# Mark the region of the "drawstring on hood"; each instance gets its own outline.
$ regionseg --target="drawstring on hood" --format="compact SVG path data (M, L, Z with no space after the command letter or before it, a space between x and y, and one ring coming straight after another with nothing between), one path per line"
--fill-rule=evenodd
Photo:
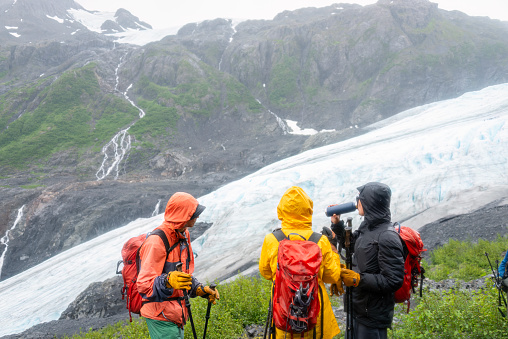
M359 199L361 202L364 212L365 220L370 227L384 222L390 222L391 220L390 204L391 198L391 190L387 185L377 182L371 182L357 188L359 192Z

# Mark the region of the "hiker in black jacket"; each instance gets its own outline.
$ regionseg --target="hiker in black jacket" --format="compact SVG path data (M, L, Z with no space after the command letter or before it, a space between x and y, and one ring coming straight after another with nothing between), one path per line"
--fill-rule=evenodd
M342 282L347 286L353 287L353 322L354 339L380 339L387 338L387 328L391 327L395 303L393 298L394 292L402 286L404 274L404 262L402 242L392 226L390 208L391 190L386 184L372 182L358 188L357 207L360 215L365 218L357 230L352 234L353 270L342 268L341 273ZM331 229L344 242L344 223L338 215L333 215Z

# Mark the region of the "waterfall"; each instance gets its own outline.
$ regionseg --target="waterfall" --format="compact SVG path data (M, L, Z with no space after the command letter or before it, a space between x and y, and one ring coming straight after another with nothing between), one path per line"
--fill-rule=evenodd
M0 276L1 278L1 273L5 256L8 248L9 236L10 232L15 229L15 228L19 222L20 222L23 215L23 209L25 206L24 204L19 210L18 208L18 213L15 221L11 229L7 230L5 235L0 239L0 244L5 245L5 248L2 253L0 257Z
M102 148L102 153L104 154L104 158L100 167L96 174L97 180L101 180L105 178L113 171L115 172L114 180L118 179L120 169L119 165L131 147L131 137L128 133L129 128L133 126L136 123L134 122L128 127L120 131ZM119 85L119 70L127 53L121 57L115 71L115 91L120 93L129 103L139 111L139 118L141 119L146 115L144 111L133 102L127 95L128 91L132 88L133 84L130 84L124 92L122 92L118 89ZM113 157L108 156L108 152L113 153Z
M233 33L231 35L229 40L229 44L233 41L233 37L236 33L236 25L233 25L233 23L231 20L231 28L233 29ZM221 56L218 67L219 72L221 69L221 65L225 51L227 48L226 46L226 48Z
M152 213L151 217L154 217L159 214L160 205L161 201L161 199L158 199L158 201L153 212Z
M129 90L130 90L133 85L134 84L130 84L126 90L123 94L126 99L127 100L128 100L130 104L134 107L139 110L139 117L142 118L146 115L144 111L140 108L129 98L127 94Z
M115 71L115 91L118 92L119 90L118 91L119 80L119 76L118 72L120 67L122 63L122 61L126 54L125 55L121 57L119 63L116 68Z
M113 137L111 141L102 148L102 153L104 154L104 158L100 168L99 169L96 174L97 179L101 180L108 176L113 170L116 172L115 176L115 180L118 179L119 171L119 165L130 148L131 146L131 137L127 132L130 127L129 128L122 130ZM109 149L114 153L111 164L109 164L108 159L109 159L108 152Z
M261 104L264 108L268 110L268 112L274 116L279 126L283 131L284 136L285 135L290 133L290 131L288 128L287 124L278 116L273 112L264 106L259 99L256 99L259 104Z

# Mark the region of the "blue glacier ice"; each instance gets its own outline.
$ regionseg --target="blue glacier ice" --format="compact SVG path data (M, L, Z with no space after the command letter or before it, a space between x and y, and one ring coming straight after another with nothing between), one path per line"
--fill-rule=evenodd
M193 242L193 248L199 255L196 261L196 277L202 281L211 280L247 268L244 272L255 272L264 235L280 225L275 209L285 190L294 185L302 187L314 201L314 230L319 231L330 223L324 212L328 204L354 201L358 186L370 181L382 181L392 188L392 217L416 229L443 216L471 212L493 201L503 204L508 204L508 83L465 94L458 98L425 105L401 113L367 127L367 132L358 137L302 153L275 163L198 199L206 208L199 221L213 222L213 226ZM0 283L0 336L20 332L38 323L57 319L69 304L91 283L113 277L122 245L128 238L152 230L162 222L162 214L148 219L139 219L60 254L30 269ZM358 226L360 220L357 213L351 213L354 225Z

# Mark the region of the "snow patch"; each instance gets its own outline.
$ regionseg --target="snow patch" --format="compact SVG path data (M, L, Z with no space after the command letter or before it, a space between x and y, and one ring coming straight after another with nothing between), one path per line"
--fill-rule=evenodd
M60 18L56 16L52 17L53 16L46 15L47 18L54 20L62 24L63 24L65 20Z
M336 129L332 129L330 130L324 129L318 132L317 130L310 128L301 129L297 124L299 122L287 119L285 120L288 126L291 130L288 134L299 135L314 135L318 133L334 132L335 130Z
M108 20L115 22L115 17L113 12L102 12L96 11L92 12L80 9L69 9L67 12L72 18L86 27L90 30L98 33L102 33L101 27L104 22Z

